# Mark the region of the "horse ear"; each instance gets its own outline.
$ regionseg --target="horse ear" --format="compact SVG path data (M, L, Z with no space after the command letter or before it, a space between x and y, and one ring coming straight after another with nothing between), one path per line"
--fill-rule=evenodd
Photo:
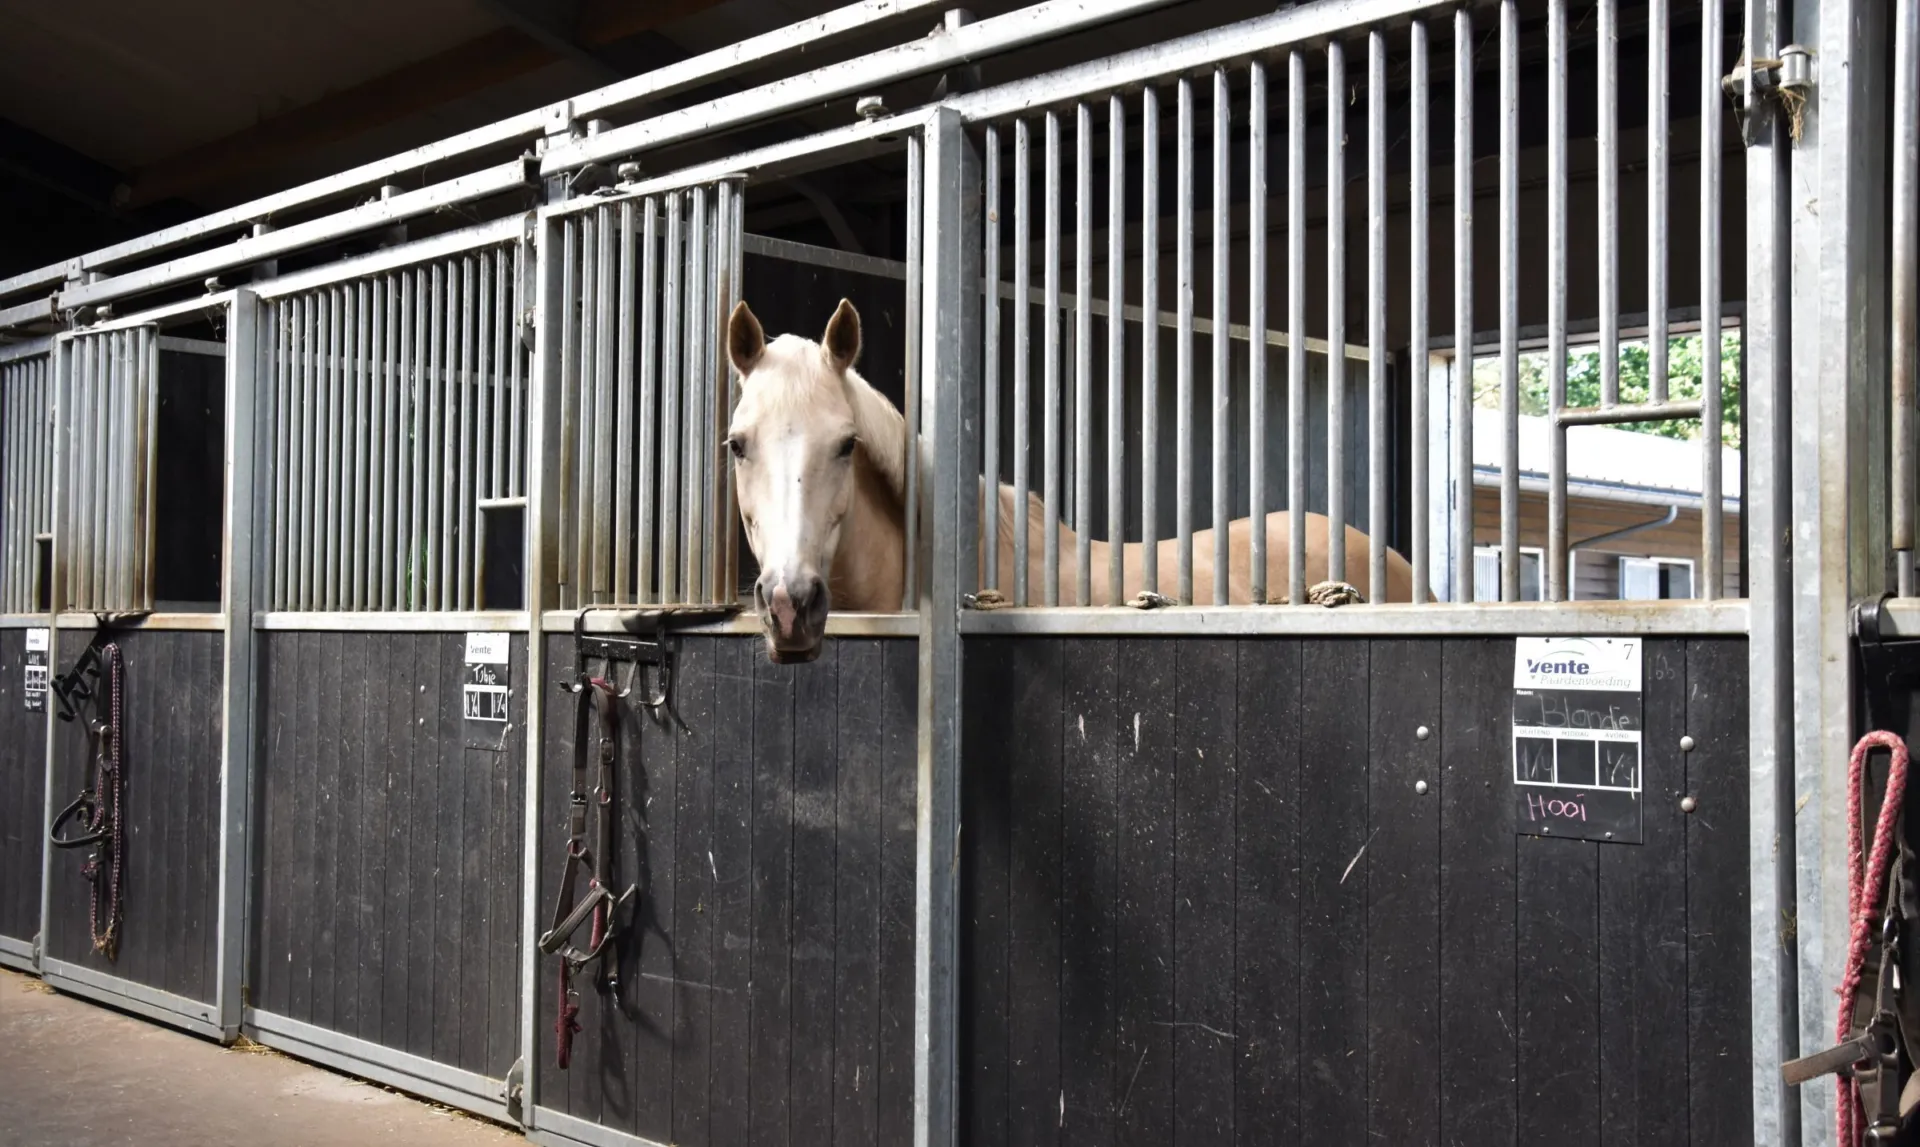
M738 301L730 316L728 330L728 351L732 363L741 376L748 376L760 360L765 350L765 336L761 325L744 300Z
M857 360L861 349L861 333L859 316L851 303L842 298L827 327L822 343L830 361L836 370L844 372L851 368Z

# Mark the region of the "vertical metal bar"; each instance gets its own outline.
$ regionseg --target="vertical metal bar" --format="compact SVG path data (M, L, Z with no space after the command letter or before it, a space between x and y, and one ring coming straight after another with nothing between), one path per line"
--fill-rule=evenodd
M635 600L632 578L633 466L633 366L635 323L635 208L632 200L625 200L620 207L618 330L618 371L615 437L615 475L612 511L614 515L614 561L613 600L620 602Z
M1160 175L1160 121L1158 93L1151 86L1142 90L1142 212L1141 223L1142 297L1141 362L1141 534L1142 588L1147 593L1159 593L1159 548L1158 492L1159 424L1159 296L1160 260L1159 219L1161 208Z
M392 565L392 530L395 517L395 497L393 455L398 426L392 416L394 392L395 282L391 274L374 280L372 292L373 327L372 390L373 417L370 465L374 473L369 548L370 582L369 609L388 610L393 608Z
M342 607L341 574L345 561L344 533L346 526L344 505L345 485L348 479L343 458L345 387L345 301L342 287L335 285L327 294L328 333L326 354L327 472L325 491L325 609L336 610Z
M1289 537L1288 602L1297 606L1306 604L1308 425L1310 396L1306 354L1305 207L1306 63L1300 49L1289 52L1287 205L1288 209L1288 399Z
M1702 360L1701 403L1701 447L1703 454L1701 583L1694 588L1697 596L1710 601L1724 596L1721 352L1722 316L1721 269L1721 181L1724 110L1719 78L1723 73L1723 10L1718 3L1703 4L1703 73L1701 85L1702 133L1701 149L1700 280ZM1910 73L1901 82L1911 86L1915 81Z
M399 357L396 363L396 483L397 525L395 541L395 610L419 609L417 592L414 586L417 546L415 538L421 526L418 504L419 442L420 429L418 399L420 381L419 356L424 353L418 340L419 316L424 308L420 284L423 271L415 269L403 273L399 314Z
M1500 176L1501 401L1503 440L1501 480L1501 575L1503 601L1520 601L1519 374L1518 339L1519 313L1518 253L1519 213L1518 168L1519 142L1519 36L1516 0L1502 0L1500 15L1500 69L1501 99Z
M599 423L596 406L598 355L598 255L596 219L589 213L581 213L573 222L579 236L579 318L572 425L569 429L575 463L574 499L568 515L573 521L573 584L576 606L584 607L596 601L597 580L593 557L596 482L594 430Z
M440 268L437 264L420 271L420 294L416 316L416 376L414 411L412 484L414 507L414 532L409 542L410 584L410 610L434 609L430 595L435 527L430 512L434 431L433 393L438 363L440 292Z
M455 463L457 402L455 384L462 347L459 336L459 318L465 309L458 265L449 259L445 264L444 310L436 314L435 329L439 360L433 375L436 415L432 429L432 463L439 478L438 495L433 501L432 556L429 561L429 576L434 579L427 598L435 610L451 610L455 579L453 554L457 546L458 517L455 504L457 476Z
M1194 336L1194 248L1195 212L1193 178L1194 152L1193 99L1191 81L1183 77L1177 84L1176 237L1176 514L1177 600L1181 605L1193 603L1192 538L1192 471Z
M661 417L659 413L658 361L661 339L658 286L660 261L657 198L649 197L642 201L641 286L639 299L640 355L638 514L638 543L636 565L638 584L637 600L643 604L659 603L659 580L656 573L656 472Z
M1916 197L1920 195L1920 1L1899 0L1896 7L1892 173L1891 265L1892 547L1896 555L1898 595L1909 598L1915 595L1914 571L1916 476L1916 372L1920 322L1920 226L1916 225ZM1718 331L1702 331L1703 341L1712 338L1702 354L1718 357Z
M4 548L3 563L0 567L0 611L24 612L16 600L21 577L20 536L24 527L26 514L23 502L25 467L23 446L26 439L22 426L22 400L24 368L19 366L0 366L0 486L4 486L4 518L0 518L0 547Z
M300 397L294 424L298 435L296 464L293 469L294 493L299 503L297 521L293 532L293 580L290 608L304 611L312 608L314 556L313 534L316 487L313 446L317 425L316 390L317 350L316 346L317 314L317 292L309 292L298 299L299 322L295 343L295 367Z
M923 142L918 132L907 136L906 296L905 365L904 389L908 463L906 467L903 612L917 608L921 570L919 565L920 497L920 454L922 401L921 326L923 299L922 267L925 238L922 218L924 178Z
M1125 253L1126 153L1124 98L1117 93L1109 97L1107 226L1108 230L1107 336L1107 465L1108 605L1119 605L1124 599L1125 513L1125 450L1126 410L1125 317L1124 298L1126 263ZM989 159L990 173L995 161ZM989 545L988 554L996 553Z
M1598 291L1600 308L1601 406L1610 406L1619 402L1619 244L1618 107L1617 76L1618 38L1617 0L1598 0L1598 126L1597 130L1598 200L1596 216L1600 259Z
M561 294L557 302L560 312L559 410L556 437L558 470L554 476L558 495L555 520L557 554L556 571L561 589L561 607L579 607L585 605L585 594L581 588L585 570L579 568L574 545L582 492L578 482L578 455L576 437L583 366L580 350L580 322L583 309L581 295L584 278L580 267L582 218L572 215L561 219L562 245ZM543 314L541 338L554 319Z
M1547 546L1549 601L1565 601L1571 598L1568 540L1567 472L1567 429L1558 423L1558 413L1565 408L1567 379L1568 235L1568 166L1567 83L1568 61L1566 0L1548 0L1548 284L1549 456Z
M1231 401L1230 352L1231 348L1229 183L1230 175L1230 97L1226 69L1216 67L1213 78L1212 203L1212 245L1211 268L1214 321L1210 337L1212 410L1211 523L1214 541L1212 599L1216 605L1228 605L1230 569L1230 455Z
M1649 400L1658 404L1668 398L1668 307L1670 231L1669 204L1669 26L1671 21L1669 0L1649 0L1648 25L1648 195L1647 218L1648 240L1648 356ZM1720 101L1707 110L1710 116L1720 115ZM1713 83L1718 92L1718 76Z
M528 268L528 244L523 241L513 246L513 280L511 290L513 317L509 330L508 349L511 359L509 374L510 432L508 457L509 489L516 496L527 493L526 458L528 450L524 425L527 399L523 368L528 348L522 338L531 329L527 319L530 309L526 291Z
M660 494L660 576L663 602L683 602L678 575L679 543L678 480L681 468L678 411L681 371L681 332L683 257L682 193L676 192L666 196L666 249L664 255L666 283L660 324L664 350L661 378L660 457L659 472Z
M1013 599L1016 606L1028 605L1031 520L1030 505L1030 438L1031 310L1030 289L1031 239L1031 214L1030 129L1025 119L1015 121L1014 271L1014 353L1013 466L1014 470L1013 553Z
M1385 35L1376 29L1369 36L1368 119L1368 280L1369 416L1368 601L1385 602L1390 599L1387 575L1387 545L1389 506L1388 441L1390 433L1386 335L1386 114L1387 92Z
M475 311L480 307L475 295L476 271L472 254L462 257L459 315L460 358L458 371L449 380L457 390L457 436L448 450L451 471L457 471L458 487L449 509L449 527L456 549L455 573L444 595L449 608L470 609L477 595L473 583L474 539L479 519L475 503L474 407L476 396L475 353ZM449 426L456 425L450 409Z
M742 534L731 458L722 459L726 478L724 503L727 508L727 577L724 600L730 602L738 601L741 584L738 550ZM744 248L745 184L742 180L736 188L732 204L730 269L733 292L722 311L722 336L724 340L725 318L744 293ZM723 433L729 425L739 395L730 362L723 362L721 370L727 381L726 401L721 428Z
M472 537L465 550L470 560L469 574L461 579L470 609L488 605L483 599L485 518L479 508L480 500L498 497L498 487L494 479L499 424L492 416L498 391L494 373L494 284L492 272L496 253L482 250L476 257L477 292L470 301L476 331L474 369L468 384L473 404L473 433L468 443L473 498L463 500L463 514Z
M117 507L117 492L122 483L123 452L117 448L113 422L119 389L118 382L127 373L120 360L123 354L114 333L97 337L93 381L93 439L91 445L94 458L98 459L100 478L94 485L94 520L90 551L92 600L114 609L115 587L112 576L113 546L118 534L114 512Z
M481 373L490 401L486 404L489 429L487 459L488 473L487 496L494 499L509 498L507 450L506 380L511 334L508 287L509 271L505 249L496 248L483 259L483 284L490 279L491 293L487 323L488 337L482 341L490 348L489 360ZM482 297L490 293L483 286Z
M1248 215L1249 271L1248 405L1249 449L1248 478L1249 500L1249 602L1254 605L1266 604L1268 593L1268 541L1266 483L1268 317L1267 230L1268 94L1266 64L1257 60L1249 64L1249 110L1250 132Z
M706 187L696 187L691 191L687 246L687 273L685 283L685 368L681 375L684 386L682 412L683 427L682 480L684 503L685 592L689 601L706 601L707 595L702 576L705 547L704 499L701 487L702 410L706 407L705 362L708 344L705 320L711 288L708 272L707 246L711 231Z
M1050 111L1045 114L1045 164L1044 212L1043 407L1043 605L1059 605L1059 559L1061 394L1060 297L1060 203L1063 193L1060 169L1060 125L1058 113Z
M1327 285L1328 340L1327 415L1327 579L1338 582L1346 581L1347 402L1346 385L1346 210L1345 203L1346 153L1345 107L1349 97L1346 82L1344 47L1337 38L1327 44L1328 85L1327 126Z
M985 130L984 150L983 273L983 411L984 485L979 518L984 536L983 589L999 590L1001 583L999 540L1001 398L1000 393L1001 320L1000 275L1000 136L998 127L990 124Z
M591 588L595 602L615 601L615 583L610 583L612 547L610 514L616 496L612 471L614 416L614 353L616 346L613 309L615 304L614 219L611 207L603 206L596 211L595 226L596 249L594 275L594 338L590 350L594 358L592 441L592 499L588 509L592 527L591 577L582 583Z
M1450 435L1453 460L1454 601L1474 601L1472 416L1473 310L1472 245L1473 181L1473 50L1471 17L1464 8L1455 11L1454 112L1454 319L1453 424Z
M703 448L707 481L708 519L713 525L710 559L711 576L708 595L716 602L734 602L738 593L732 552L738 532L737 507L733 496L731 458L720 449L732 414L732 366L725 351L728 317L740 291L742 208L743 185L728 179L717 186L714 236L716 297L709 304L708 371L712 389L706 412L707 426Z
M354 286L358 339L354 361L356 384L355 407L355 450L353 606L356 610L368 609L367 585L369 542L369 453L377 440L373 436L369 370L373 348L374 301L370 298L370 282L362 280Z
M1092 197L1092 123L1090 106L1083 101L1076 105L1075 242L1074 498L1075 554L1075 605L1091 605L1092 475Z
M140 562L139 583L136 588L136 608L151 610L154 604L153 560L157 521L157 450L159 395L159 339L157 326L144 329L144 402L139 411L141 422L139 436L144 445L144 458L141 465L142 496L138 509L143 524L136 540Z

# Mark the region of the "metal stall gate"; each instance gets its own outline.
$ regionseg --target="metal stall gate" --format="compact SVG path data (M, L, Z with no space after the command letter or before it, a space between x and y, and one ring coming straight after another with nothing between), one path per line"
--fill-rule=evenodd
M225 501L228 380L223 343L162 333L168 327L224 321L227 300L215 299L112 322L56 337L55 486L49 603L57 620L51 652L52 691L47 699L40 970L50 984L208 1035L223 1035L221 947L229 932L221 926L224 629L220 615L224 556L221 523L206 512ZM48 825L66 839L99 834L103 845L75 850L47 844ZM77 794L89 800L71 820L60 817Z
M40 871L45 775L45 720L48 644L43 594L49 576L53 497L53 435L54 377L50 340L36 340L0 349L0 502L6 518L0 532L0 668L0 869L11 874L0 888L0 965L33 968L40 929Z
M509 1118L505 1082L518 1053L519 847L527 676L522 568L528 453L531 242L528 216L514 216L259 285L257 572L253 904L247 1031L265 1044L499 1119ZM495 685L501 705L473 709L467 686L478 666Z

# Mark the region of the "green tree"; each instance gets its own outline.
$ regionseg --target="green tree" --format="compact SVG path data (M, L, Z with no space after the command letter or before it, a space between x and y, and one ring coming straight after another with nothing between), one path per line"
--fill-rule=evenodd
M1741 354L1740 335L1737 330L1724 332L1719 340L1722 406L1722 442L1739 448L1742 391L1740 373ZM1701 397L1705 362L1704 339L1697 334L1669 338L1669 397L1673 400L1696 400ZM1588 345L1570 349L1567 362L1567 406L1574 407L1598 406L1600 400L1601 357L1597 346ZM1641 339L1619 345L1619 397L1623 404L1645 403L1650 397L1648 343ZM1533 350L1519 356L1520 413L1543 417L1548 411L1549 375L1547 353ZM1476 359L1473 376L1476 405L1493 410L1500 407L1501 369L1498 356ZM1623 424L1622 429L1686 440L1698 440L1702 435L1698 418L1660 422Z

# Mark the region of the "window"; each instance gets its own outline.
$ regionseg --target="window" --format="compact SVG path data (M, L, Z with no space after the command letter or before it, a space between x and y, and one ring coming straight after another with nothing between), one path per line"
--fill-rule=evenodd
M1497 546L1475 546L1474 600L1483 602L1503 600L1501 581L1501 548ZM1520 547L1520 582L1518 598L1523 601L1543 601L1543 577L1544 551L1540 548Z
M1693 597L1693 562L1689 559L1638 557L1621 557L1620 562L1620 599L1625 600L1652 600L1689 599Z

